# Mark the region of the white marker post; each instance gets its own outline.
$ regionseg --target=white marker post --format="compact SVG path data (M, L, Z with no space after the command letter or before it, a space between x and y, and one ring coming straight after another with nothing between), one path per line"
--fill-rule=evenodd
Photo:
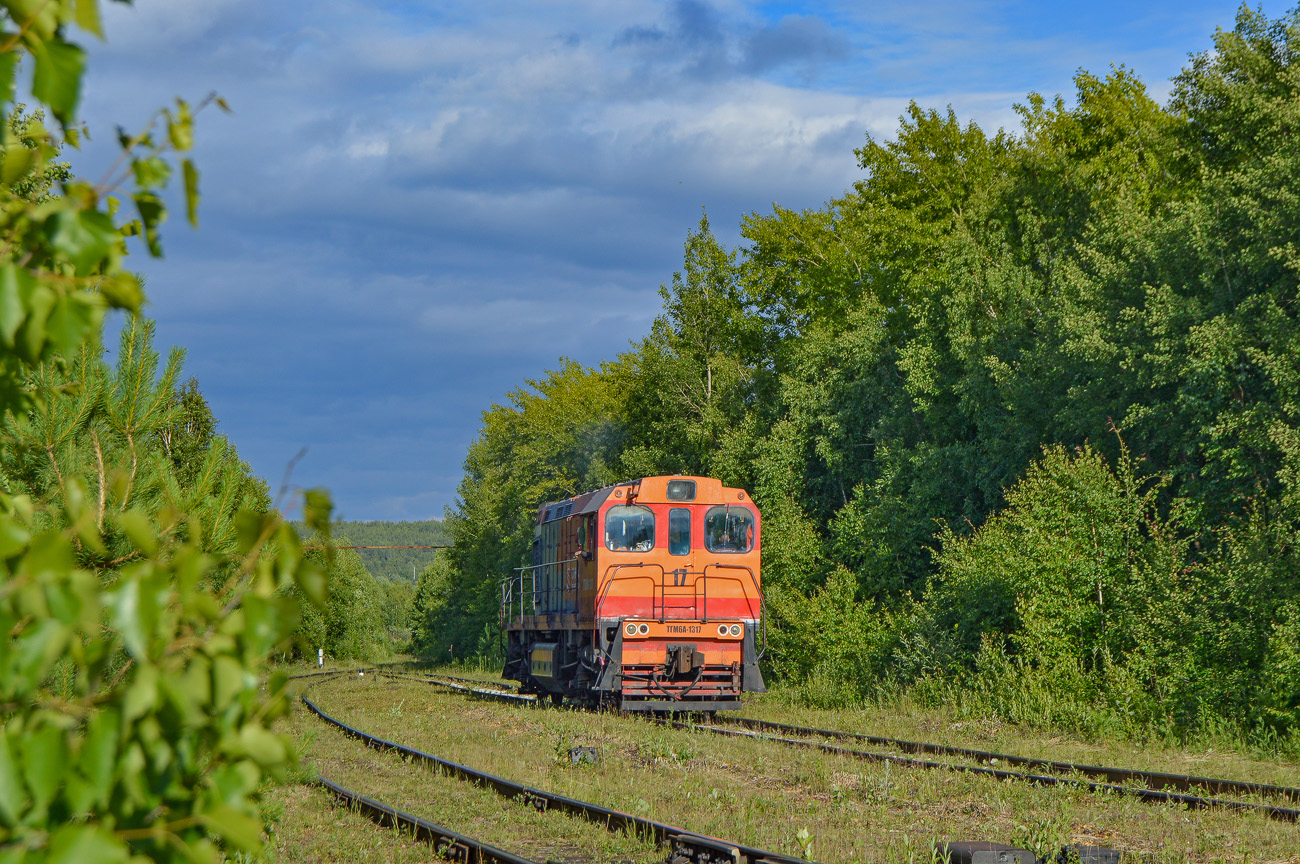
M323 669L323 648L318 648L318 667Z

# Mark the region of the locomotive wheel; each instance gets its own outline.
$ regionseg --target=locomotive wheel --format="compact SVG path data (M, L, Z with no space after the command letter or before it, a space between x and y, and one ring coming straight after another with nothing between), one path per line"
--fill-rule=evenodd
M560 693L551 693L550 698L552 705L557 706L557 707L562 705L564 694Z

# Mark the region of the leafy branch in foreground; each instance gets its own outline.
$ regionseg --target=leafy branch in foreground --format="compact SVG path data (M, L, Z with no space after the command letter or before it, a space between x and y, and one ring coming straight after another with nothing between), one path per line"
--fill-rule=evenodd
M99 0L0 0L0 106L11 118L0 130L0 628L0 861L9 862L215 861L235 850L253 851L260 844L259 789L291 764L291 750L268 726L286 708L281 677L261 692L258 677L267 656L283 648L299 618L298 596L318 605L327 594L321 569L303 560L297 534L242 481L244 473L226 446L210 438L192 453L169 449L176 421L174 361L160 382L142 322L133 316L115 372L105 369L97 354L106 313L115 308L136 315L144 302L141 280L124 266L130 236L140 238L148 255L161 256L159 229L167 215L162 196L178 156L189 222L197 223L198 173L190 159L195 109L183 101L158 113L141 134L119 136L122 156L99 185L70 176L58 158L62 146L80 146L76 117L86 55L67 35L76 30L102 38ZM324 493L309 492L302 518L314 530L328 532L330 506ZM14 105L19 61L32 63L30 113ZM119 224L120 196L130 196L135 217Z

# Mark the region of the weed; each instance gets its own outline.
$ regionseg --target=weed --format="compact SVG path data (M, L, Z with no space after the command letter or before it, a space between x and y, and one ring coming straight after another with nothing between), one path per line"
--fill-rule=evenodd
M652 732L637 745L637 753L642 759L652 763L658 760L668 761L679 764L687 762L693 758L694 753L687 742L675 740L679 737L659 727L655 727Z
M813 839L811 834L805 826L798 831L795 837L801 849L801 857L805 860L812 860L813 850Z
M569 754L573 745L571 735L567 732L562 732L556 736L552 747L554 759L557 763L566 764L570 761Z
M1009 841L1012 845L1023 848L1035 853L1041 860L1049 860L1055 857L1062 848L1070 844L1071 834L1069 827L1047 817L1033 820L1027 824L1017 825L1014 833Z

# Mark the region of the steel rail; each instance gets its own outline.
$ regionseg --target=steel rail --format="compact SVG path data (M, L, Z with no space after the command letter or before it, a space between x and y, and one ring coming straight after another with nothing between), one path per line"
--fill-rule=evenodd
M1047 760L940 744L932 744L849 732L802 727L748 718L715 718L714 722L726 725L741 726L758 731L861 741L877 746L893 746L904 752L965 757L984 763L1004 763L1034 769L1104 778L1113 783L1135 780L1145 783L1150 789L1172 789L1187 791L1198 788L1218 795L1227 792L1279 797L1291 801L1300 801L1300 788L1138 769L1126 769Z
M698 730L729 737L739 737L779 743L789 746L816 750L862 761L880 762L903 766L966 773L1003 780L1014 780L1044 786L1060 786L1078 788L1096 792L1130 795L1149 803L1180 804L1192 809L1223 809L1241 812L1259 812L1275 820L1289 822L1300 822L1300 810L1267 804L1258 804L1197 796L1142 787L1095 782L1074 777L1003 770L994 768L947 763L851 749L823 743L754 732L726 729L715 726L692 724L669 720L658 720L663 724L679 729Z
M508 852L402 811L349 789L317 773L314 783L325 788L350 807L363 813L381 826L406 828L418 840L430 843L439 857L460 864L537 864L541 863ZM366 671L362 668L340 669L303 673L287 676L288 680L301 680L313 678L331 678ZM306 689L313 686L324 681L316 681Z
M374 673L391 679L427 684L455 691L467 696L484 698L489 700L534 706L542 704L536 695L515 693L509 686L454 676L439 675L433 676L389 671L384 669L377 669ZM492 690L481 690L469 685L480 685L499 688Z
M416 839L431 843L438 857L460 864L540 864L535 861L510 853L410 814L346 788L318 774L315 781L353 809L360 811L383 827L398 827L408 829Z
M741 726L758 731L866 742L875 746L892 746L904 752L965 757L984 763L1003 763L1052 772L1104 778L1112 783L1140 780L1148 789L1188 791L1199 788L1214 794L1234 793L1276 797L1295 802L1300 801L1300 788L1268 784L1140 769L1128 769L1040 759L949 745L928 743L842 731L804 727L750 718L729 716L715 718L710 722L724 725ZM438 676L450 680L509 689L505 683L476 681L472 679Z
M1260 812L1272 819L1288 822L1300 822L1300 810L1268 804L1258 804L1184 794L1147 787L1094 782L1076 777L1032 773L917 759L897 755L856 750L818 742L762 733L727 729L712 725L657 719L658 723L674 728L691 731L701 731L728 737L741 737L820 751L862 761L871 761L932 770L945 770L1048 786L1080 788L1095 792L1130 795L1149 803L1178 804L1193 809L1224 809L1239 812ZM484 698L514 703L535 701L526 697L507 692L479 690L430 678L418 677L413 679ZM787 726L786 730L818 735L824 731ZM1131 776L1138 780L1145 776L1163 776L1155 772L1132 772ZM1069 763L1054 763L1078 774L1085 773ZM1260 788L1288 789L1290 787L1269 787L1262 784L1246 784L1254 791ZM876 739L882 743L892 743L894 739ZM830 735L841 734L852 737L854 733L825 733ZM1218 781L1228 785L1239 781ZM986 754L1000 759L1002 754ZM1120 772L1127 769L1102 769Z
M341 675L359 671L355 669L346 670L338 669L333 670L304 673L286 676L286 680L300 680L310 678Z
M445 675L428 676L409 674L396 674L380 669L379 674L399 680L413 681L442 687L467 695L513 704L546 705L541 700L511 692L513 687L507 684ZM1049 864L1049 859L1039 859L1027 850L1002 844L981 841L971 842L949 842L934 846L934 853L953 864L973 864L978 856L981 862L997 861L1006 864ZM1107 847L1070 844L1062 848L1052 862L1067 861L1077 859L1083 864L1118 864L1122 853ZM667 725L690 730L720 731L724 734L745 734L713 729L709 727L667 721ZM502 689L482 690L452 682L493 687ZM940 763L931 763L931 767L949 767ZM766 736L754 735L758 740L767 740ZM670 859L669 864L677 864L676 859ZM984 853L994 853L992 858Z
M532 806L541 813L553 809L605 825L610 831L625 831L652 838L659 844L673 847L672 859L701 864L808 864L803 859L691 832L659 821L648 819L531 787L457 763L369 734L325 713L303 693L299 698L306 707L324 721L379 752L394 751L406 758L435 766L449 775L490 789L510 799Z

